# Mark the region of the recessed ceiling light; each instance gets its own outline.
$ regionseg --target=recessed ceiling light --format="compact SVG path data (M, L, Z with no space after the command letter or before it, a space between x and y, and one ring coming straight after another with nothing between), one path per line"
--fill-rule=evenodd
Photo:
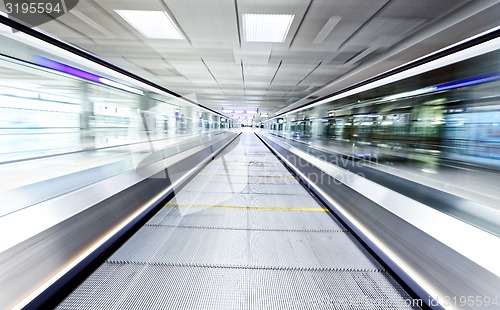
M132 26L148 38L163 39L184 39L184 37L169 15L164 11L151 11L129 10L114 10L118 14Z
M294 17L294 15L280 14L243 14L243 23L245 38L246 41L251 42L284 42L288 33Z

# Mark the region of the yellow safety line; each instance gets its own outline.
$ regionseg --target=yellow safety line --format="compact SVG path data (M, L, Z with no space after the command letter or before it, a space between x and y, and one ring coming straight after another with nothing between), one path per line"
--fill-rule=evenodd
M246 206L224 205L206 205L184 204L172 203L168 203L164 205L167 207L180 207L203 208L209 208L224 209L243 210L247 210L270 211L288 211L323 212L330 212L327 208L318 207L312 208L301 208L279 207L256 207Z
M242 175L234 174L209 174L201 173L196 176L221 176L240 177L253 177L272 178L293 178L295 179L296 177L292 175L279 175L275 176L261 175L251 175L245 174L247 175L241 174Z

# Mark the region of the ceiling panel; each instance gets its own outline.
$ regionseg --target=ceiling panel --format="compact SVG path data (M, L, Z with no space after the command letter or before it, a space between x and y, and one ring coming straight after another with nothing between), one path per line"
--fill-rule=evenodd
M319 62L331 59L332 55L336 55L336 51L319 51L317 52L309 50L300 50L296 49L292 51L273 51L270 58L269 63L277 63L281 61L285 62L288 64L295 64L299 65L306 64L318 64Z
M223 90L219 87L212 88L206 87L203 89L203 93L205 94L212 95L222 95L224 94Z
M280 85L295 86L299 84L301 80L303 80L306 76L310 74L318 64L302 64L300 65L283 63L280 67L273 81L273 85Z
M237 48L233 51L235 62L238 63L242 62L246 64L264 65L268 64L270 57L272 49L272 45L268 44L257 43L247 47L243 49L241 48Z
M191 85L192 83L191 81L182 76L160 76L161 79L166 82L166 87L172 86L173 84L182 85L182 84Z
M242 70L241 65L235 63L217 62L209 61L205 61L205 63L208 68L213 76L214 76L218 83L223 84L228 84L234 83L241 84L243 83Z
M208 80L214 80L212 76L205 65L200 58L196 61L169 61L169 64L178 72L189 79L193 81L195 80L199 81Z
M238 40L238 32L235 5L233 0L207 0L203 1L189 0L181 1L169 1L167 4L169 9L175 17L178 24L191 42L196 46L196 42L202 42L206 41L215 44L219 44L222 42L227 42L232 43Z
M426 21L422 18L411 18L389 17L378 17L374 18L363 27L349 42L350 45L373 45L373 43L381 37L391 37L395 38L399 37L403 37L414 29L421 25Z
M294 42L294 47L301 46L313 50L320 46L327 46L334 52L369 19L382 8L389 0L373 0L369 1L363 0L340 0L336 1L322 0L317 1L313 1L309 10L308 14L301 27ZM341 18L337 25L333 28L322 44L313 44L314 40L321 30L332 16L338 16Z
M269 87L270 83L270 81L268 81L261 79L245 79L245 82L244 86L247 87Z
M265 86L271 85L273 78L278 70L279 64L258 65L254 65L244 64L243 69L244 74L245 84L250 85L256 85L254 82L258 83L258 85L267 85Z
M316 75L312 74L307 77L298 84L299 86L318 87L327 84L332 81L337 77L340 75Z
M241 88L223 88L223 92L228 96L245 96L245 90Z
M246 88L245 91L245 95L248 96L265 96L268 91L268 89L267 88L259 89L250 89Z
M156 74L157 72L160 76L167 68L170 68L170 64L169 66L163 59L159 57L155 58L147 58L129 57L128 60L138 66L149 69L157 70Z
M384 11L382 16L398 16L404 18L422 18L426 19L437 18L444 15L473 0L417 0L419 1L411 0L392 0L389 6Z

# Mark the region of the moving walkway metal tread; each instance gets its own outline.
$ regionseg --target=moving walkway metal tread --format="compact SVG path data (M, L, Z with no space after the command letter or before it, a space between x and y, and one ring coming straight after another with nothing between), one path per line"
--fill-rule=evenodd
M242 175L232 174L230 180L231 184L297 184L297 179L289 175L285 177L268 177L256 175L250 176L244 174ZM200 174L194 177L195 181L199 179L206 182L213 183L228 182L228 176L225 174Z
M146 308L167 309L177 308L190 309L417 309L408 304L411 298L381 265L311 196L305 195L299 184L253 134L242 133L239 144L212 162L164 207L58 306L59 309L90 309L101 308L142 309ZM287 180L286 182L266 183L266 181ZM273 189L265 191L268 184L273 184ZM280 194L280 186L287 195Z
M357 242L351 235L343 232L264 231L257 231L191 228L156 226L146 226L135 234L130 240L128 246L121 248L108 260L114 262L152 263L180 263L203 264L218 266L244 266L248 268L254 266L258 267L273 266L277 268L299 268L368 270L379 271L383 269ZM330 246L334 241L335 247Z
M224 309L413 309L404 302L410 298L386 272L317 271L198 267L187 266L105 263L92 275L67 299L59 305L60 309Z
M221 193L187 192L182 191L168 203L167 206L173 206L197 208L203 207L214 206L222 207L227 206L255 208L278 208L301 209L305 209L309 208L315 210L323 207L318 204L316 200L309 195L297 195L263 194Z
M184 226L217 227L222 227L225 229L274 230L325 231L345 231L341 224L329 216L325 216L324 212L275 212L270 217L269 211L265 211L249 209L233 209L229 213L227 209L207 208L201 210L172 207L160 210L157 215L148 221L147 225L172 225L177 227Z
M204 185L206 182L194 182L193 184L182 189L183 193L192 192L221 193L229 193L252 194L265 194L288 195L309 195L307 191L299 184L261 184L257 183L247 184L243 183L239 184L235 184L230 182L218 182L217 187L209 184Z

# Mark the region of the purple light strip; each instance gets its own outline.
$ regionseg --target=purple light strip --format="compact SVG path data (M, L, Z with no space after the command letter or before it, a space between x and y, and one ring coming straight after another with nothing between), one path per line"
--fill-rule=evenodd
M63 64L40 56L35 56L36 63L42 66L52 69L91 81L113 87L133 93L140 95L144 95L144 91L135 88L121 83L104 78L94 74Z
M494 81L499 80L500 80L500 74L495 74L493 75L485 76L469 79L462 80L445 84L439 85L436 87L436 91L439 91L451 89L458 88L475 85Z
M98 83L100 83L99 78L101 77L79 69L60 63L40 56L36 56L35 59L36 63L42 66L52 69L75 76L88 80Z

